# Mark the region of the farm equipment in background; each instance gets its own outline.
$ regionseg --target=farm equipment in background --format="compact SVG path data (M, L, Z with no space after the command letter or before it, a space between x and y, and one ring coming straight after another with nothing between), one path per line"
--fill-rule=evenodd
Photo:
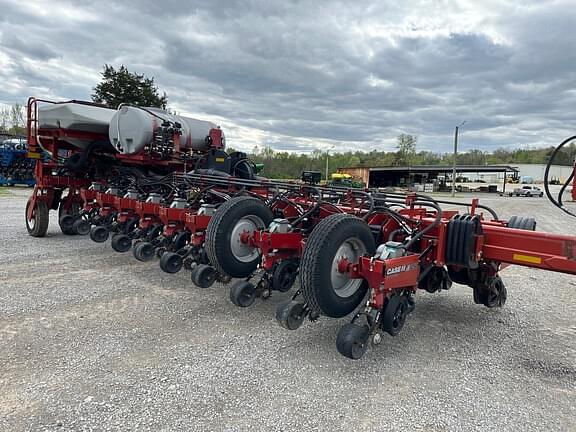
M352 175L345 173L331 173L331 180L327 184L327 186L330 186L346 188L357 188L362 189L366 187L364 183L356 181L353 179Z
M519 184L520 182L520 180L517 174L516 175L509 174L506 178L506 183L511 184Z
M21 185L32 186L35 184L34 171L36 159L29 157L25 139L17 138L3 140L0 144L0 186L8 186Z
M236 278L229 291L231 302L240 307L250 306L257 297L268 299L273 292L288 292L300 277L299 289L277 307L276 320L284 327L294 331L307 319L351 317L352 321L341 328L336 341L337 350L346 357L359 359L371 343L382 343L384 332L396 337L415 308L414 292L419 289L432 293L449 289L453 282L471 287L474 302L490 308L504 306L508 294L499 272L511 264L576 275L576 237L537 232L535 220L527 216L501 220L495 211L475 199L468 203L445 201L417 193L380 193L339 185L318 186L314 172L301 177L306 184L275 181L256 176L259 168L242 153L225 153L223 132L211 123L176 116L157 109L121 106L119 111L84 102L52 103L31 98L28 105L28 143L31 153L45 150L50 160L38 160L35 169L37 184L25 210L28 233L39 238L47 233L49 209L58 210L60 228L64 234L90 234L91 240L102 243L110 238L112 249L121 253L130 251L142 263L159 257L160 268L167 273L178 273L183 268L191 271L191 279L198 287L207 288L217 281L227 283ZM559 206L572 215L560 199ZM463 212L444 208L463 208Z

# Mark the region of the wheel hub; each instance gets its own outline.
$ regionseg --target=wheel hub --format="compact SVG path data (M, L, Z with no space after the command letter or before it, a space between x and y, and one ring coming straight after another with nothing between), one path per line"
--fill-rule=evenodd
M332 263L331 280L335 292L339 297L346 298L352 296L360 287L362 283L362 279L351 279L347 270L350 263L357 263L362 255L366 252L365 247L359 239L355 238L350 238L343 242L338 249Z
M231 235L231 249L232 253L237 260L243 262L251 262L259 256L259 252L258 249L250 245L247 240L252 233L265 225L259 217L251 215L240 219L235 225Z

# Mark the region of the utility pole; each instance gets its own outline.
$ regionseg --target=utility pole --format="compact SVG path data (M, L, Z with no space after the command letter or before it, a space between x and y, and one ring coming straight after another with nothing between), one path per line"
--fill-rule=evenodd
M331 147L327 149L326 154L326 163L325 176L326 184L328 184L329 165L329 151L333 149L334 147L335 146L331 146Z
M455 195L456 187L455 182L456 184L456 176L457 154L458 138L459 128L462 126L467 122L465 121L464 120L461 124L455 127L454 142L453 166L452 171L452 181L451 196L454 197Z

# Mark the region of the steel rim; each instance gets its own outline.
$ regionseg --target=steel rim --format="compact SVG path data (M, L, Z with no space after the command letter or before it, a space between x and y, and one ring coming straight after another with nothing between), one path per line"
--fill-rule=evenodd
M259 217L254 215L250 215L242 218L237 222L232 231L230 242L231 242L231 252L235 259L241 262L246 263L254 261L260 254L258 249L242 242L240 236L245 232L252 233L257 230L264 228L264 221Z
M342 243L335 254L331 267L331 281L333 289L336 295L342 298L347 298L353 295L359 290L362 283L362 279L351 279L347 272L341 273L339 270L339 265L342 260L345 260L351 264L358 263L361 256L363 256L366 252L366 246L357 238L349 238Z

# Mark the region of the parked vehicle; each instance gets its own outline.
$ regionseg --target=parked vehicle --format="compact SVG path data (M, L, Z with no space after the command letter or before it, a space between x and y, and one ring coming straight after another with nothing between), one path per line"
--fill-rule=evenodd
M522 188L516 188L512 191L514 192L509 192L509 196L523 196L530 197L535 196L542 197L543 195L543 191L539 188L535 186L527 185L525 186L520 187Z

